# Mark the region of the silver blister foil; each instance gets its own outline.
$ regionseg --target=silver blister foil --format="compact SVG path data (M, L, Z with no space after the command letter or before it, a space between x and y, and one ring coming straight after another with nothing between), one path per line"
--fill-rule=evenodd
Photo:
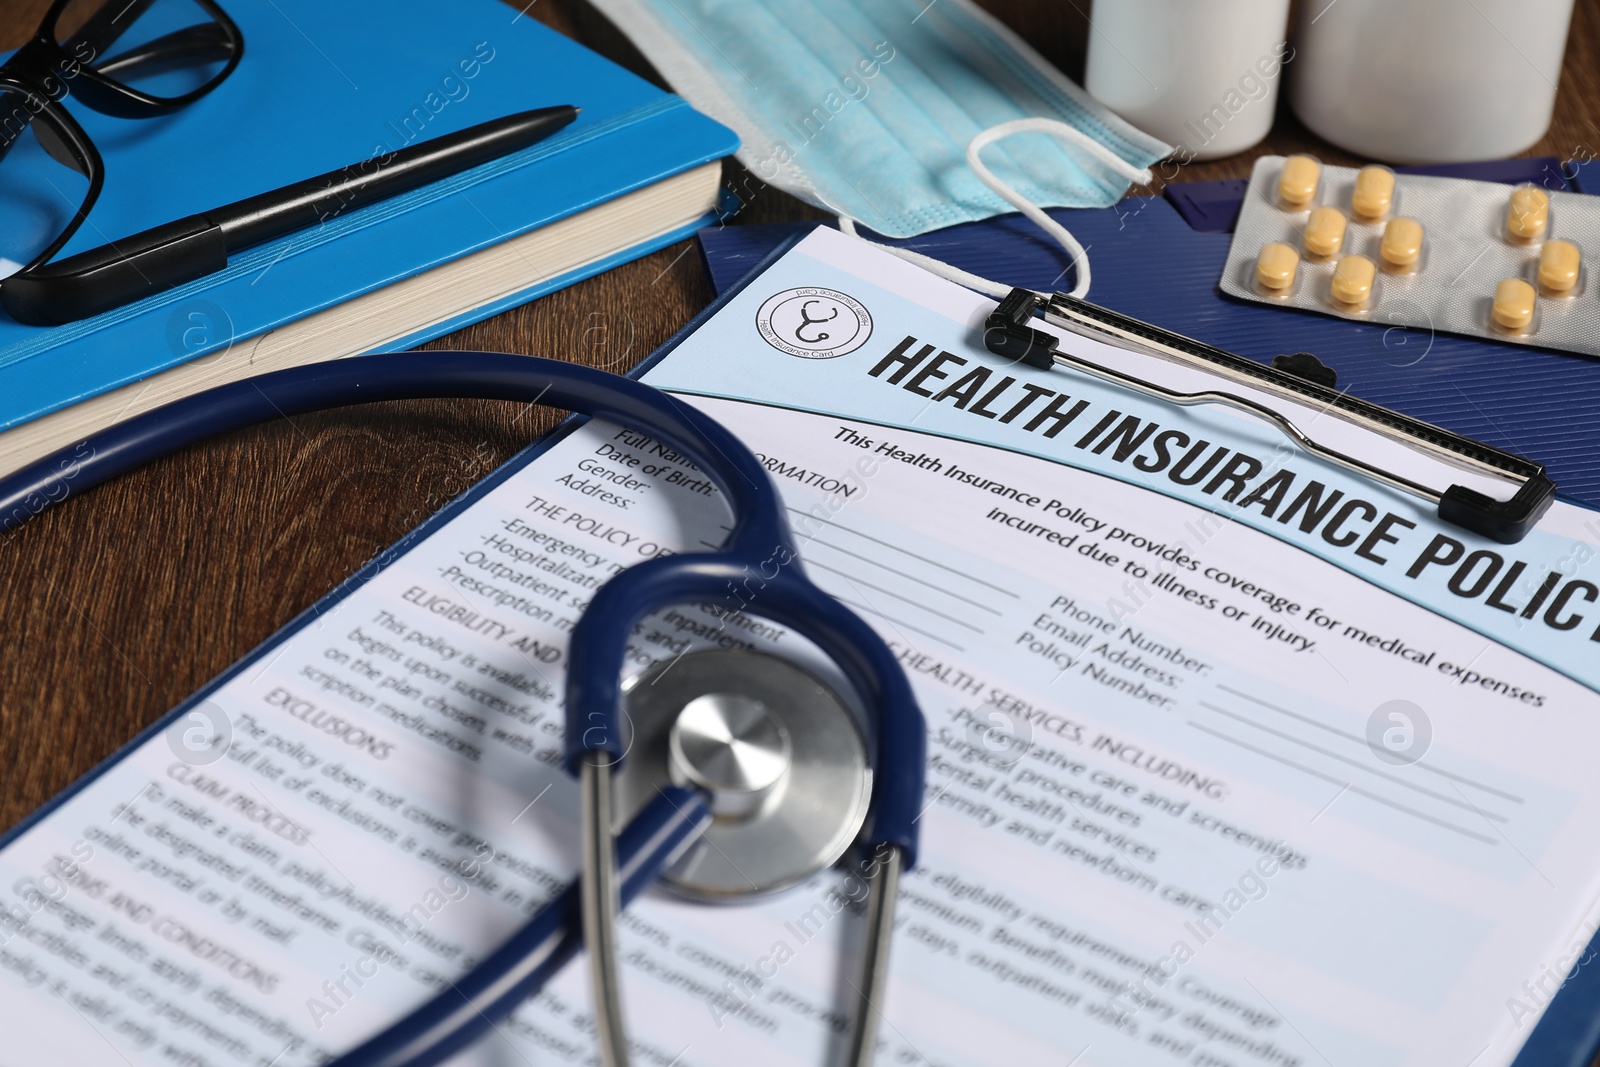
M1506 218L1513 186L1445 177L1397 174L1391 210L1381 221L1360 221L1351 213L1351 196L1358 170L1324 165L1317 193L1306 207L1289 211L1278 203L1277 184L1286 157L1270 156L1256 160L1220 284L1228 295L1267 304L1309 310L1349 319L1453 333L1600 356L1600 286L1592 291L1586 285L1589 255L1600 254L1600 197L1545 189L1550 199L1548 224L1541 239L1523 244L1507 235ZM1557 238L1575 243L1584 258L1577 283L1567 296L1551 296L1542 291L1537 278L1542 243ZM1387 220L1398 216L1416 219L1425 228L1420 264L1405 274L1386 269L1379 250ZM1330 286L1338 257L1363 254L1379 265L1371 299L1361 308L1352 308L1331 299ZM1533 321L1524 331L1509 331L1494 323L1490 314L1497 285L1506 278L1521 278L1539 290ZM1302 235L1311 209L1333 205L1350 218L1339 255L1321 262L1306 254ZM1286 243L1302 255L1295 283L1282 294L1271 294L1256 283L1256 261L1262 246L1272 242Z

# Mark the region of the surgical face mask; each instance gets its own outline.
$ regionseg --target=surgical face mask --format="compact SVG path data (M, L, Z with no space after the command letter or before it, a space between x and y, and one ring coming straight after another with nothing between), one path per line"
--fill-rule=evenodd
M1046 206L1105 207L1120 199L1132 175L1169 152L1169 147L1130 126L1093 101L1007 28L965 0L593 0L691 104L737 131L743 141L738 157L755 177L886 236L905 237L1006 212L1013 206L966 163L966 149L983 131L1028 118L1048 118L1080 131L1099 153L1042 132L1023 131L990 148L984 158L994 176L1024 201Z

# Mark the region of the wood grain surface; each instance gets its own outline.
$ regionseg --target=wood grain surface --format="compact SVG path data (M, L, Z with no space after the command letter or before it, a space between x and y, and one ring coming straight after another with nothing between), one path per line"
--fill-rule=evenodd
M555 414L496 402L448 401L385 404L297 418L224 436L70 499L0 541L0 829L11 826L278 629L385 547L553 424ZM624 370L647 354L712 299L690 240L444 338L431 347L483 348L553 356ZM1600 152L1600 0L1578 0L1552 128L1531 153L1588 158ZM1081 78L1090 0L982 0L1072 77ZM578 0L534 0L528 13L644 74L648 68L620 35ZM1329 162L1351 162L1350 157L1313 137L1280 106L1277 124L1262 146L1232 159L1185 167L1178 180L1245 176L1255 155L1310 149ZM48 0L0 0L0 47L13 48L27 38ZM823 213L772 189L756 194L740 222L817 218ZM745 188L743 170L729 162L727 179Z

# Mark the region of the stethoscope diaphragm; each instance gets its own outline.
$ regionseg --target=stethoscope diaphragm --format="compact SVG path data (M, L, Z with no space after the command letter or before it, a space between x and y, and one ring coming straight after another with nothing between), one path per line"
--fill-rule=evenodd
M631 738L623 768L614 780L617 815L624 821L655 797L661 785L681 785L704 793L716 818L704 834L663 876L663 883L674 892L704 902L739 902L788 888L837 862L857 837L867 815L872 779L864 737L854 715L824 681L789 661L756 651L715 649L693 652L655 665L629 683L625 707Z

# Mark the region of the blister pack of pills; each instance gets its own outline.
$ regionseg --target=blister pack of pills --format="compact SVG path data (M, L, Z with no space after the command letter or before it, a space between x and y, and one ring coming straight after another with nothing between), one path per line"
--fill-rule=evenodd
M1600 356L1600 289L1587 291L1585 256L1600 253L1600 197L1527 185L1517 186L1442 177L1398 174L1378 165L1357 169L1322 165L1310 156L1258 158L1236 227L1220 288L1230 296L1388 325L1441 331Z

